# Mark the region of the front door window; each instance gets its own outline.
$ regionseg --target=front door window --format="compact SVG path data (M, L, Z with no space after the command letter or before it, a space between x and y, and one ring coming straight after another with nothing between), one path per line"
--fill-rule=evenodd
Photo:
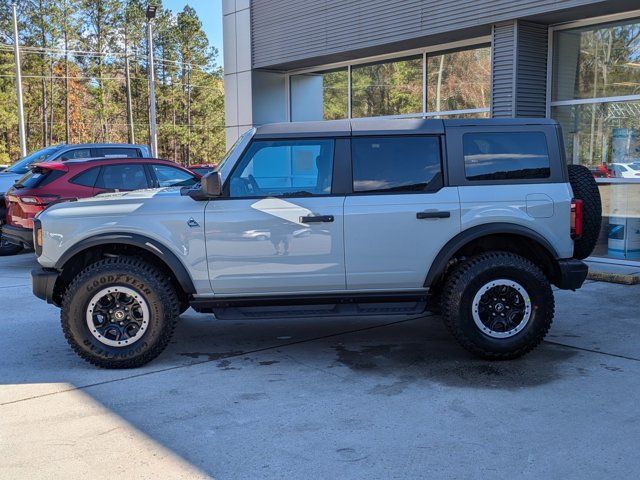
M331 193L331 184L333 164L333 140L321 139L317 140L255 141L249 148L230 180L230 196L234 198L248 197L325 195Z

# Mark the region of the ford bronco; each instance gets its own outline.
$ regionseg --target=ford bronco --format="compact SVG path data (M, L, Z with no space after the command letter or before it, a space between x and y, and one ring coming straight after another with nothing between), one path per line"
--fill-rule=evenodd
M225 319L346 316L351 315L416 315L428 310L440 312L447 327L463 347L486 359L512 359L529 352L543 340L554 317L553 285L561 289L579 289L588 274L583 260L592 251L600 231L601 209L597 186L588 169L566 164L560 126L547 119L481 119L469 120L365 119L361 120L272 124L255 128L243 134L218 167L194 187L154 189L112 194L50 206L35 219L34 243L41 268L32 273L34 295L60 307L62 328L71 347L85 360L107 369L142 366L160 354L169 342L180 314L189 307Z

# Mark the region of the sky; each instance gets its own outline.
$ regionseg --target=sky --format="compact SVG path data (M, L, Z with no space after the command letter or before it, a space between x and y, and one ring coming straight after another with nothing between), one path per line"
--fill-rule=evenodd
M208 37L210 44L219 50L219 54L217 60L218 65L222 65L223 42L222 23L222 9L221 0L163 0L163 7L171 10L176 13L182 10L186 4L194 8L203 25L203 28Z

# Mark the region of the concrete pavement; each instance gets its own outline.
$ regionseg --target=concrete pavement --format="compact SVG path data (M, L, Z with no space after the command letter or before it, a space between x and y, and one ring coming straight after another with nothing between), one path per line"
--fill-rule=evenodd
M31 253L0 259L0 438L1 478L186 478L213 477L223 479L270 478L516 478L602 478L638 476L640 465L636 446L640 440L640 414L636 405L640 390L640 317L637 304L640 287L590 282L577 292L556 292L557 316L547 341L537 351L517 361L493 363L475 359L456 345L435 315L420 318L328 319L241 322L216 320L190 311L184 315L169 350L144 368L126 371L99 370L80 360L68 347L61 332L57 309L33 298L28 272L36 265Z

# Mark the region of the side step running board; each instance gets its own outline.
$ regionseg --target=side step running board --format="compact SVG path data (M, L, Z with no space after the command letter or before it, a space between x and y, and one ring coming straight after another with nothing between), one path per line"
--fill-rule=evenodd
M242 319L310 317L355 316L384 315L411 315L423 313L426 309L427 299L426 291L416 292L407 292L395 293L356 294L349 296L326 295L263 297L233 297L209 299L199 299L192 301L191 305L196 311L215 314L218 319Z
M335 317L386 315L414 315L423 313L426 309L426 302L401 302L397 303L377 303L355 304L334 304L306 305L250 307L237 307L217 308L211 309L217 319L226 320L290 318Z

